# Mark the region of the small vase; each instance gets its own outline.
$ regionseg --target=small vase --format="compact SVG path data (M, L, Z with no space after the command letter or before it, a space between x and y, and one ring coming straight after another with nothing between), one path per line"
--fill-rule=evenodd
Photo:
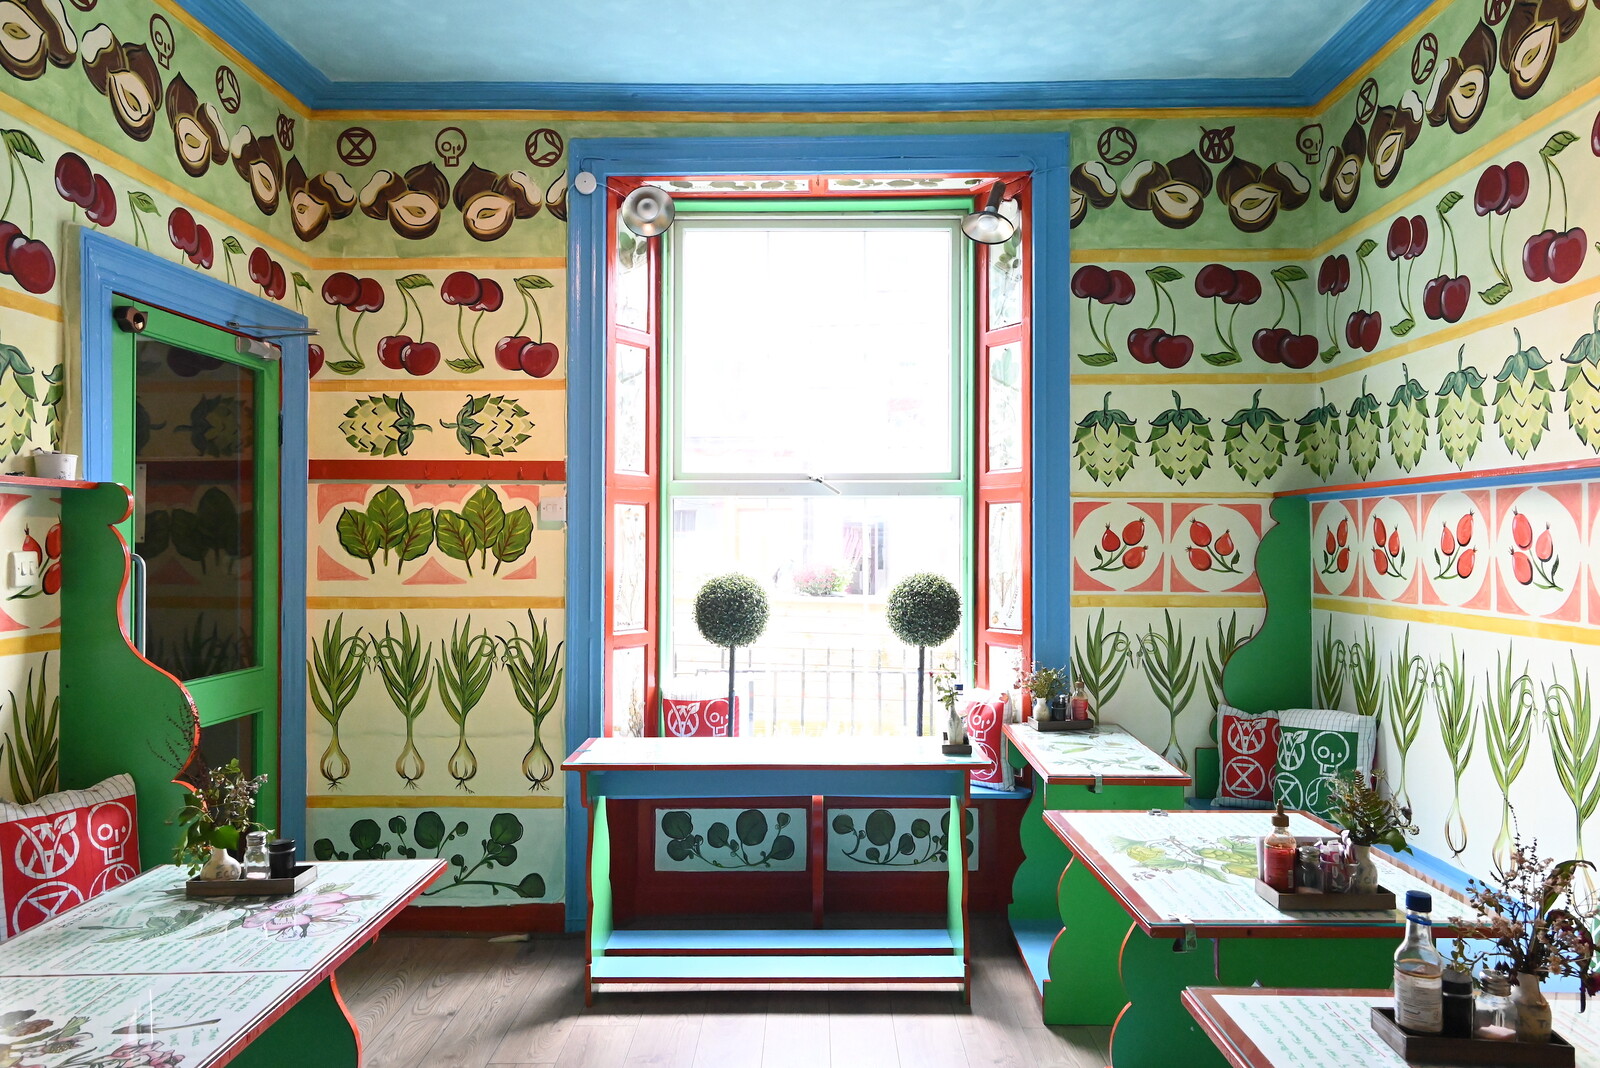
M243 875L243 865L226 850L214 847L209 850L208 857L200 872L198 878L203 881L228 881L241 879Z
M1352 845L1353 860L1349 886L1349 893L1372 893L1378 888L1378 873L1377 868L1370 855L1370 845Z
M1045 722L1049 721L1051 717L1048 699L1044 698L1034 697L1032 705L1032 718L1038 721Z
M1551 1008L1542 991L1540 975L1529 973L1518 973L1516 987L1511 996L1511 1000L1516 1010L1517 1041L1525 1043L1544 1044L1550 1043L1552 1031L1552 1013Z

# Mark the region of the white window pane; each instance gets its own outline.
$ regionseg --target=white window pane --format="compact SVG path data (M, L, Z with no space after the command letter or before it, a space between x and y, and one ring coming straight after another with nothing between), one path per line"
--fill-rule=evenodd
M647 352L637 346L618 344L615 357L616 375L613 403L615 470L625 472L646 473L646 434L648 411L646 383Z
M645 590L647 551L645 505L617 505L615 535L613 627L616 632L643 630L645 624Z
M907 574L929 570L947 576L960 588L962 531L960 497L890 497L678 498L673 503L672 624L661 677L674 692L726 692L726 654L702 640L693 621L693 601L706 578L736 570L752 576L767 589L771 611L767 629L757 643L736 652L737 690L750 711L746 720L752 734L915 734L917 651L902 644L889 630L884 613L888 591ZM952 662L958 637L928 652L928 666ZM933 715L931 689L924 699L924 734L942 729L942 718Z
M610 676L612 699L612 735L617 736L639 737L644 733L645 649L637 647L613 650Z
M1021 540L1021 506L1016 503L997 503L989 507L989 625L995 629L1021 630L1021 569L1022 563Z
M1021 345L1014 342L992 350L989 357L988 406L988 470L993 471L1008 471L1020 468L1022 455Z
M1023 232L1020 227L1011 239L991 251L989 261L989 303L988 328L993 329L1019 322L1021 318L1023 287L1021 252ZM1020 211L1015 201L1007 201L1002 204L1001 214L1015 223L1020 222Z
M952 241L950 229L797 227L731 229L679 224L679 470L686 475L777 473L874 474L952 473L957 410L952 393Z
M648 329L649 267L649 249L647 240L636 236L619 223L617 227L618 248L617 257L617 270L613 280L617 323L639 330Z

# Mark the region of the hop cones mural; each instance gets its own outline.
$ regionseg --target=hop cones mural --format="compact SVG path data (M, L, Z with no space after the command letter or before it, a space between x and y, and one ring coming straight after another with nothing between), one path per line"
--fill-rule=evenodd
M1366 390L1366 380L1363 376L1360 393L1352 403L1347 413L1346 434L1347 454L1359 478L1365 479L1375 467L1381 454L1382 431L1380 409L1378 399Z
M1184 406L1178 391L1172 391L1174 407L1164 411L1152 421L1148 439L1151 457L1159 469L1168 477L1182 484L1200 476L1210 465L1214 439L1210 427L1211 420L1193 408Z
M1516 349L1495 377L1497 385L1493 401L1496 425L1508 450L1521 459L1526 459L1537 447L1547 427L1551 408L1549 366L1536 347L1523 348L1520 330L1514 330Z
M1458 469L1464 468L1476 452L1482 439L1486 403L1482 388L1486 377L1474 367L1464 364L1465 345L1458 350L1457 369L1446 375L1436 394L1435 419L1439 443L1446 456Z
M352 447L365 454L379 457L404 456L414 442L417 431L432 431L431 425L415 422L415 410L402 393L392 397L386 394L359 399L346 410L339 424L339 430Z
M1256 390L1250 407L1242 409L1224 422L1224 454L1229 467L1243 480L1255 485L1273 476L1281 466L1286 456L1287 444L1284 418L1271 409L1260 405L1262 390Z
M1319 392L1323 403L1296 420L1296 455L1320 478L1326 480L1331 478L1338 461L1340 452L1341 421L1338 408L1327 401L1325 388Z
M1139 440L1135 423L1123 410L1110 408L1111 394L1109 390L1105 395L1102 408L1088 413L1078 422L1074 437L1075 456L1080 467L1091 478L1108 486L1115 484L1133 469L1138 454Z
M1402 471L1408 472L1417 466L1427 446L1428 434L1427 392L1420 383L1410 376L1405 364L1401 364L1403 383L1397 388L1390 401L1387 428L1391 454Z
M1600 454L1600 303L1593 310L1593 330L1579 337L1563 360L1566 370L1564 382L1564 409L1569 425L1583 444Z
M519 445L530 437L534 425L526 408L518 401L501 395L486 394L481 396L469 396L454 422L441 421L440 427L455 430L457 441L467 455L482 457L496 457L514 453Z

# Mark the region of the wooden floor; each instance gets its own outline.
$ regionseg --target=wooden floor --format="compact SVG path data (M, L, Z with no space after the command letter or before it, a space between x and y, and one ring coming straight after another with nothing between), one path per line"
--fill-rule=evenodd
M591 1008L583 1006L582 944L578 937L538 936L530 942L498 944L479 938L386 935L339 969L339 986L362 1031L365 1068L643 1068L1099 1068L1107 1063L1108 1028L1046 1028L1040 1024L1037 998L1008 938L1002 917L973 917L973 989L970 1007L956 993L849 989L691 989L601 993Z

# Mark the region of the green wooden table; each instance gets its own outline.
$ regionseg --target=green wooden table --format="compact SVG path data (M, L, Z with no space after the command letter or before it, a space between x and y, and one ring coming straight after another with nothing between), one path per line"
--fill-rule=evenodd
M1205 1068L1224 1064L1224 1059L1180 1001L1187 986L1375 987L1391 981L1393 954L1404 930L1403 911L1282 912L1256 894L1256 839L1271 826L1266 811L1180 811L1048 812L1046 821L1074 855L1060 883L1059 905L1065 928L1057 949L1069 964L1072 995L1101 1005L1118 1004L1110 1045L1113 1068ZM1473 914L1465 899L1402 864L1376 856L1380 884L1401 898L1411 889L1430 891L1441 938L1451 935L1450 921ZM1332 828L1309 814L1292 813L1290 831L1300 837L1332 836Z
M154 869L0 945L0 1014L25 1014L0 1034L0 1064L12 1053L24 1064L77 1065L167 1064L198 1068L227 1064L251 1068L359 1068L360 1035L337 991L334 971L446 869L442 860L319 862L316 882L292 896L185 899L185 873L171 865Z
M1183 1004L1233 1068L1408 1068L1406 1063L1371 1030L1370 1007L1393 1004L1388 990L1228 988L1203 987L1184 991ZM1600 1068L1600 1014L1579 1012L1576 995L1552 995L1555 1030L1575 1046L1577 1068Z
M1012 900L1008 914L1013 937L1041 999L1045 1024L1111 1024L1120 1006L1083 998L1068 976L1074 965L1069 951L1058 945L1062 927L1057 899L1058 885L1071 854L1045 822L1046 811L1145 808L1181 808L1191 778L1120 727L1104 723L1084 732L1039 732L1030 721L1005 726L1005 737L1013 764L1033 769L1033 794L1019 831L1024 858L1014 878Z

